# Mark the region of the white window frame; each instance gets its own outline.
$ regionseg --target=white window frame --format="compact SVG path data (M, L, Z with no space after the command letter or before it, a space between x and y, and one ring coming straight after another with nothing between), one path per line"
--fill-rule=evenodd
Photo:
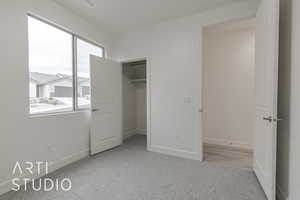
M77 65L77 39L79 39L102 49L103 55L105 58L106 54L104 46L100 45L99 44L95 42L85 38L61 26L48 20L38 16L31 13L27 13L27 20L29 16L44 23L48 25L58 29L71 35L72 39L72 74L73 82L72 84L73 88L72 110L68 111L48 112L44 112L33 114L30 113L30 108L29 110L29 114L34 116L39 115L48 115L66 113L74 112L78 111L91 110L88 108L78 108L78 88Z

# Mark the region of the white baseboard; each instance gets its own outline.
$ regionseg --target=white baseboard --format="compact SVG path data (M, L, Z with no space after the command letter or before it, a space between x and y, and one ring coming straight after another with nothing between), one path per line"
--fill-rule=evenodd
M130 130L123 133L123 140L127 139L131 137L132 137L132 136L137 134L135 128L134 130Z
M136 134L147 135L147 129L136 129L135 132L136 130Z
M56 171L56 170L66 166L72 163L87 157L89 156L89 149L86 149L79 152L68 156L64 158L59 160L52 163L50 163L49 168L49 172L51 172Z
M124 140L129 138L133 136L134 135L140 134L143 135L147 135L147 130L145 129L132 129L134 130L130 130L123 133L124 138L123 136L123 138Z
M2 182L0 185L0 195L4 194L10 191L11 191L12 185L12 181L10 180L9 180Z
M276 199L279 200L288 200L288 197L284 191L283 193L283 191L279 185L277 183L276 188Z
M148 151L164 154L179 157L189 159L202 161L201 155L200 157L196 152L191 152L183 150L174 149L165 147L163 147L156 145L150 145L152 146L148 147Z
M50 173L55 171L72 163L82 159L89 156L89 149L87 149L79 152L65 157L59 160L53 162L49 162L49 167L48 172ZM11 191L12 186L12 180L7 180L1 183L0 184L0 195L8 192ZM21 179L26 177L32 179L36 179L46 175L45 172L43 172L39 174L37 172L33 174L27 174L20 177L19 178Z
M245 150L246 151L251 152L253 151L251 145L244 143L242 143L231 141L220 139L208 138L204 138L204 143L214 145L218 145L222 146L229 147L237 149Z

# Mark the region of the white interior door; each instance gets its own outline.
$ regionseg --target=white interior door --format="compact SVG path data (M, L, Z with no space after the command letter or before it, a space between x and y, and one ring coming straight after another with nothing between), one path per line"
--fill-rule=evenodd
M91 93L92 115L90 142L91 154L95 154L101 152L119 145L122 143L122 87L121 64L110 60L94 56L91 56Z
M261 0L257 13L256 20L256 74L255 72L256 79L256 114L255 127L254 150L254 171L268 199L269 200L275 200L276 172L276 154L277 120L277 99L278 65L278 45L279 11L279 0Z

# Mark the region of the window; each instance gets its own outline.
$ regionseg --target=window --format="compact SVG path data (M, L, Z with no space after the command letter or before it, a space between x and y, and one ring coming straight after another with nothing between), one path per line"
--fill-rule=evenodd
M30 113L33 114L47 112L72 111L73 97L72 92L73 88L72 67L72 35L29 16L28 22L29 44L29 57L30 87Z
M95 56L103 57L103 48L101 48L95 45L81 39L77 38L77 91L77 105L79 109L88 108L90 108L90 59L90 55L97 55Z
M90 81L89 58L91 54L101 57L104 55L104 49L101 47L82 39L80 39L74 34L68 32L44 22L32 16L28 16L28 30L29 52L29 80L30 114L51 113L69 111L73 111L77 109L85 109L90 107Z

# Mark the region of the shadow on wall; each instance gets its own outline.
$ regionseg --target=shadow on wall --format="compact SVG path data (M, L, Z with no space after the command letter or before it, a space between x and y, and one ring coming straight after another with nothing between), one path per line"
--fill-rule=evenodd
M291 90L291 60L292 60L291 56L292 42L291 38L292 16L292 0L285 0L281 1L280 16L280 32L279 45L280 49L279 52L279 66L278 107L278 114L279 118L284 118L284 120L278 123L278 132L277 139L278 137L277 150L277 184L280 188L281 192L288 196L289 185L290 153L290 112Z

